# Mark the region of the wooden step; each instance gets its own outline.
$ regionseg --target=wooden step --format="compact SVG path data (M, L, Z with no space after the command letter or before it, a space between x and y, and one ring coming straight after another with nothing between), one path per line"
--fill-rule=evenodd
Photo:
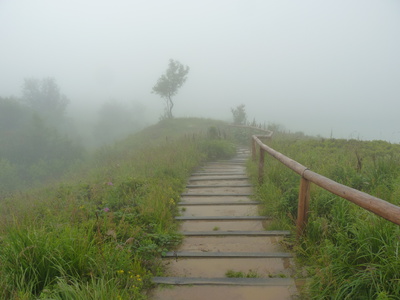
M226 180L246 180L250 179L246 176L242 176L232 177L220 176L222 177L203 178L189 178L190 183L191 182L196 181L209 181Z
M217 205L215 206L222 205L257 205L261 204L261 202L255 201L238 201L220 202L207 202L203 201L205 202L178 202L177 205L182 206L197 206L206 205L204 206L211 205Z
M187 236L286 236L291 235L291 231L286 231L276 230L272 231L268 230L270 231L191 231L181 232L182 235Z
M185 277L153 277L152 281L156 284L179 285L232 285L239 286L237 285L256 286L291 286L295 285L294 279L288 278L207 278Z
M246 173L242 172L196 172L191 174L192 177L201 176L223 176L227 175L228 176L233 175L242 176L246 176Z
M246 184L228 185L202 185L198 184L200 185L187 185L186 188L194 189L197 188L237 188L248 187L252 187L252 185L250 184Z
M179 216L174 218L177 220L182 221L189 221L208 220L230 220L228 221L237 220L270 220L271 218L272 217L258 216L199 216L195 217L191 216Z
M185 193L181 194L181 197L189 196L192 197L198 197L205 196L210 197L214 196L223 197L246 197L254 195L251 193L244 193L238 194L234 193L228 194L227 193L221 194L214 194L206 193L202 194L202 193L197 194L193 193Z
M200 252L178 251L173 252L168 252L163 255L164 258L292 258L293 256L289 253L278 252L274 253L270 252Z
M228 230L233 231L237 230L238 231L265 231L265 226L268 226L269 221L249 220L242 220L238 221L232 220L209 220L207 221L202 220L198 221L194 221L182 222L181 227L181 231L185 232L210 231L226 231ZM236 238L240 238L235 236L234 236Z

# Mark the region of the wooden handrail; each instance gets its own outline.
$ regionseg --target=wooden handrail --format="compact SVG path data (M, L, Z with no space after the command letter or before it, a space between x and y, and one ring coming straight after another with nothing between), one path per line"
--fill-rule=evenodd
M301 176L298 209L297 230L297 234L300 235L304 232L305 227L307 223L308 207L308 203L310 196L310 192L309 183L311 182L322 188L363 208L400 226L400 207L381 199L339 183L312 171L308 168L290 158L271 148L266 145L260 140L260 136L253 135L252 138L253 144L252 151L256 151L256 143L260 146L260 158L265 156L261 153L266 152L286 166ZM259 181L262 182L262 177L264 174L263 167L259 162ZM253 158L257 157L256 156L255 152L253 152Z

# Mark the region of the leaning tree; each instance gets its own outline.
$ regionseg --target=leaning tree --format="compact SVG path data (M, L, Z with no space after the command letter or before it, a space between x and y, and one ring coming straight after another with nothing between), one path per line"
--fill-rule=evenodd
M183 65L178 61L170 59L168 68L165 73L158 80L156 84L152 89L152 93L160 95L165 101L165 118L173 118L172 111L174 104L171 98L178 93L179 88L185 83L189 71L189 67Z

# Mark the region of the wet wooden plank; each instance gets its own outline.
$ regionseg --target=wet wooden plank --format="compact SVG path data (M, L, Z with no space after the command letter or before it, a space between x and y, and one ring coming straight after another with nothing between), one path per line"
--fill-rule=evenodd
M187 232L181 232L182 235L187 236L286 236L291 234L291 232L289 231L284 231L276 230L274 231L203 231L191 232L193 231Z
M178 202L177 205L182 206L193 206L206 205L204 206L211 205L215 206L222 205L257 205L262 204L261 202L257 201L238 201L220 202L209 202L203 201L205 202Z
M165 253L163 257L168 258L293 258L292 254L283 252L274 252L276 253L268 252L199 252L179 251L174 252L169 252Z
M191 174L192 177L203 176L214 176L212 177L219 176L226 176L224 175L231 176L235 175L238 176L246 176L246 173L242 172L196 172Z
M174 218L177 220L185 221L189 221L194 220L194 221L201 220L270 220L271 218L272 217L258 216L199 216L195 217L189 216L179 216Z
M197 181L209 181L214 180L212 181L219 180L248 180L248 177L243 176L239 176L235 177L221 176L222 177L217 177L195 178L189 178L188 182Z
M187 185L186 188L229 188L233 187L237 188L246 187L252 187L252 185L250 184L235 184L237 185L232 184L230 185L227 184L223 185Z
M181 285L232 285L265 286L291 286L295 285L294 279L288 278L213 278L179 277L153 277L152 282L158 284Z

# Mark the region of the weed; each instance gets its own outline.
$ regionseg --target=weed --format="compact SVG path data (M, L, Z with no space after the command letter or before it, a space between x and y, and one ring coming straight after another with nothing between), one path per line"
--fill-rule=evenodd
M256 278L260 277L260 276L257 272L253 270L249 270L247 273L245 272L240 271L228 270L225 274L226 277L231 278Z
M181 236L176 233L177 227L174 217L179 211L177 205L189 174L208 157L228 155L234 147L220 134L223 123L210 120L190 119L164 121L113 145L106 146L95 152L58 183L1 199L0 214L0 299L87 299L96 294L101 299L142 299L143 290L151 286L150 277L164 273L161 258L165 252L175 248L181 242ZM216 126L219 140L212 141L202 133L211 126ZM14 166L5 161L0 161L1 166L7 168L8 175L15 171ZM43 167L31 171L38 173Z
M400 297L400 288L398 284L400 277L399 252L399 227L362 209L343 199L312 185L311 187L310 214L305 236L295 242L294 247L303 264L307 264L311 279L307 288L311 299L396 299ZM283 134L275 137L269 144L274 149L310 168L314 171L336 181L390 201L399 205L400 155L400 145L391 144L381 141L364 142L352 140L314 139ZM267 156L265 160L266 168L265 183L257 187L257 198L267 204L263 212L274 217L272 228L289 229L294 230L296 217L299 176L272 158ZM257 179L257 168L251 163L248 168L256 185Z

